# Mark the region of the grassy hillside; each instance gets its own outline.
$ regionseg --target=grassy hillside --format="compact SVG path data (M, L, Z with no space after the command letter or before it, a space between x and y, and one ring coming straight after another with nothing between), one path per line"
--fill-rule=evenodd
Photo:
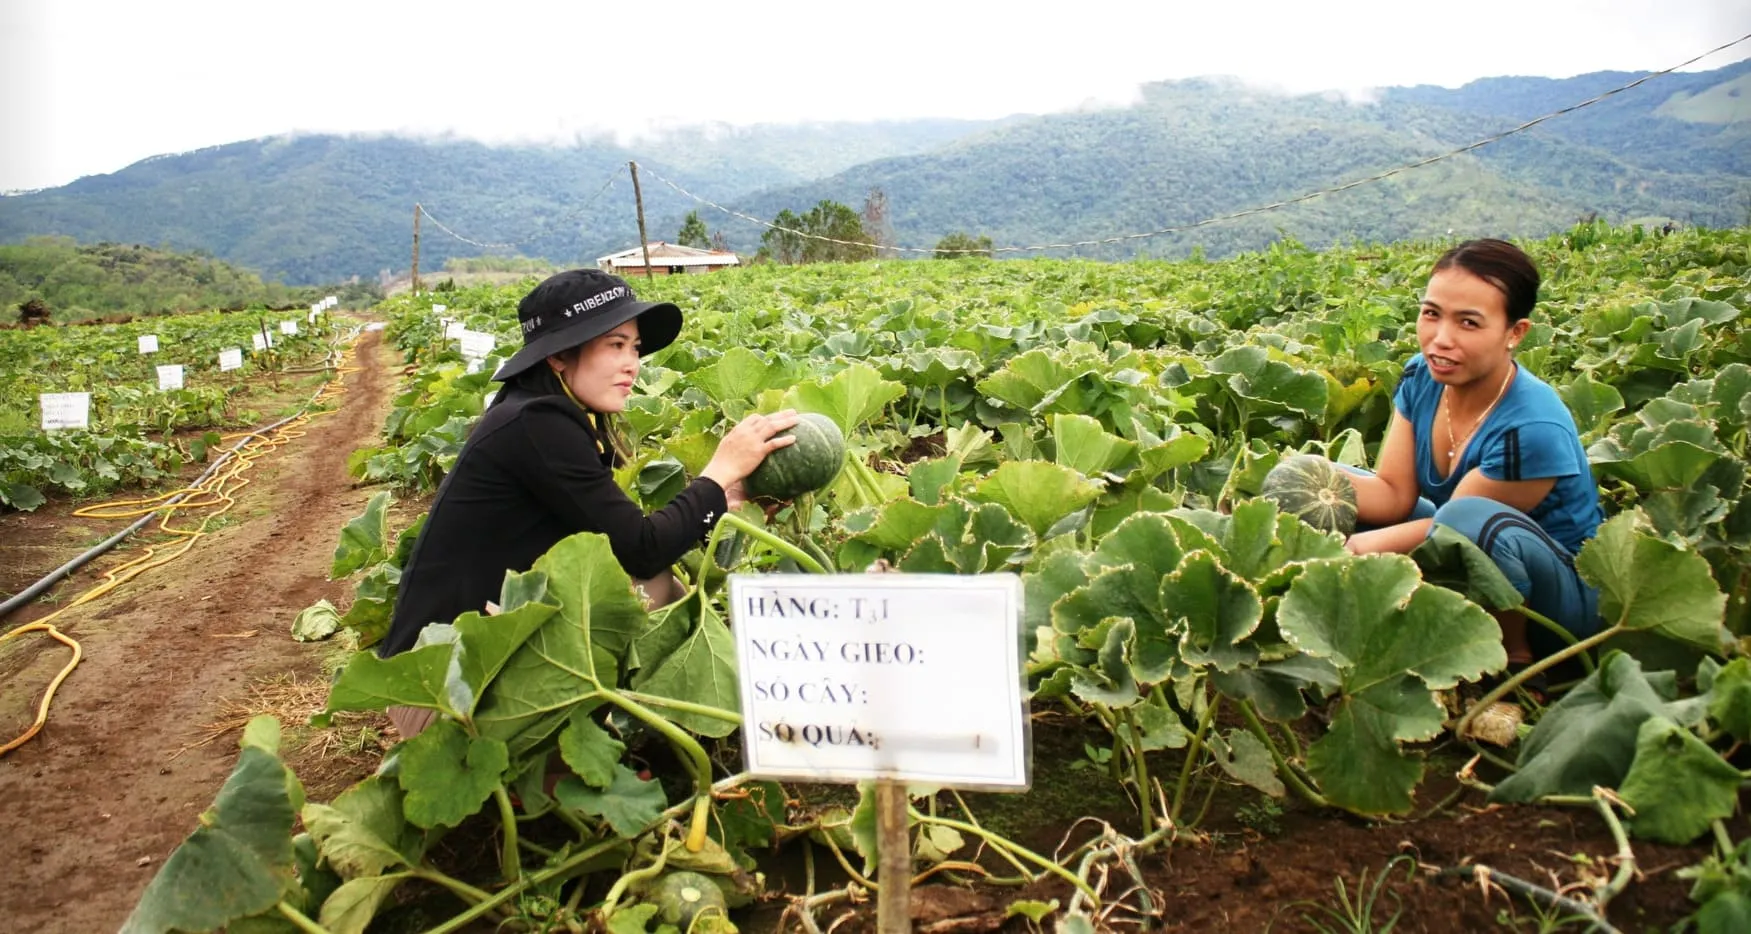
M244 307L253 304L294 307L316 299L315 290L289 287L277 282L264 282L259 275L204 254L179 253L137 245L105 243L81 247L68 238L35 238L22 244L0 245L0 323L17 321L18 304L36 298L47 303L56 321L75 321L98 316L121 314L134 315Z

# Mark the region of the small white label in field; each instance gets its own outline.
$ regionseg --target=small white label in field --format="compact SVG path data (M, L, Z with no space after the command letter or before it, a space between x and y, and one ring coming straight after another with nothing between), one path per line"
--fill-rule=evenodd
M270 345L268 336L262 333L258 332L252 335L253 351L260 352L266 350Z
M41 426L43 430L70 429L89 429L90 392L70 392L66 393L44 393L39 396L42 412Z
M468 330L464 330L458 335L461 345L461 353L466 358L478 360L483 359L494 349L497 342L493 334Z
M289 335L296 335L298 332L298 323L294 320L281 321L279 328L281 333Z
M161 365L156 367L159 389L163 391L183 389L184 385L184 366L179 364Z
M746 770L756 777L842 782L884 778L954 787L1020 791L1029 786L1030 753L1021 651L1022 585L1015 574L966 575L898 574L791 574L731 575L728 601L736 643Z
M433 304L432 309L433 313L441 315L447 310L447 306L443 304Z
M138 338L138 352L142 354L157 352L159 349L159 344L157 335L140 335Z
M329 295L324 298L325 307L337 307L339 301L338 296L333 295Z
M467 329L463 323L452 320L444 326L444 336L446 340L460 339Z
M218 365L221 372L240 369L242 365L242 352L240 348L228 348L221 351L218 356Z

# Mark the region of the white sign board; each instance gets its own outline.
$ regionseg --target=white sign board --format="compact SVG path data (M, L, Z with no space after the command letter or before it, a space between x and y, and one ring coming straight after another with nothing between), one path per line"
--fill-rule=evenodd
M138 353L143 354L156 352L160 349L157 335L140 335L137 340L138 344Z
M41 426L43 430L68 429L89 429L90 392L71 392L67 393L44 393L39 395L42 413Z
M281 321L279 326L280 332L287 335L296 335L298 332L298 323L294 320Z
M184 365L176 364L174 365L160 365L156 367L159 389L163 391L176 390L184 388Z
M240 348L228 348L221 351L218 356L218 365L221 372L240 369L242 365L242 352ZM260 334L255 336L259 338Z
M467 332L465 325L460 322L451 320L444 324L444 337L446 340L459 339Z
M252 340L253 348L257 353L265 350L272 346L271 336L260 332L252 334Z
M443 304L433 304L432 309L433 313L441 315L447 310L447 306Z
M494 335L484 332L465 330L459 335L461 346L461 352L464 357L477 360L485 358L494 349L496 342Z
M729 605L737 646L746 769L753 777L844 782L882 778L963 788L1026 790L1031 780L1021 632L1023 587L1016 574L965 576L922 574L830 575L766 574L730 576Z
M324 299L325 306L331 308L337 306L339 301L338 296L332 295L327 295Z

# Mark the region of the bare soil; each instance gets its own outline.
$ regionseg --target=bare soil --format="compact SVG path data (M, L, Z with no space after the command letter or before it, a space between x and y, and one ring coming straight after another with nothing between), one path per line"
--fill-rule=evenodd
M322 661L335 647L294 642L287 633L296 613L322 597L345 605L351 586L326 579L339 528L361 511L371 491L354 487L344 468L355 447L374 443L392 398L397 360L376 331L363 333L338 408L307 423L304 436L257 462L230 513L186 555L56 619L55 625L81 643L85 658L56 694L43 732L0 760L0 841L8 870L0 876L0 926L9 931L79 934L117 930L162 862L194 827L236 761L236 733L220 731L250 709L287 703L297 715L312 683L323 684ZM70 504L55 503L35 513L0 516L0 587L14 592L128 523L73 518ZM68 656L65 649L38 633L0 643L0 738L10 739L28 728L44 688ZM367 725L354 752L329 745L314 769L297 768L318 799L333 793L375 764ZM45 615L89 587L97 569L126 559L141 543L133 540L3 623L6 629Z

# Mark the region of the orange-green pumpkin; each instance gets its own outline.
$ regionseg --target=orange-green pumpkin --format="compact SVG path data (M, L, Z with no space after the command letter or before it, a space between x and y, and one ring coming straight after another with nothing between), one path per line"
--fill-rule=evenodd
M1347 536L1353 532L1357 524L1357 504L1355 488L1349 474L1324 457L1308 454L1298 454L1285 459L1268 472L1261 488L1261 495L1275 503L1280 511L1292 515L1325 532L1335 532Z

